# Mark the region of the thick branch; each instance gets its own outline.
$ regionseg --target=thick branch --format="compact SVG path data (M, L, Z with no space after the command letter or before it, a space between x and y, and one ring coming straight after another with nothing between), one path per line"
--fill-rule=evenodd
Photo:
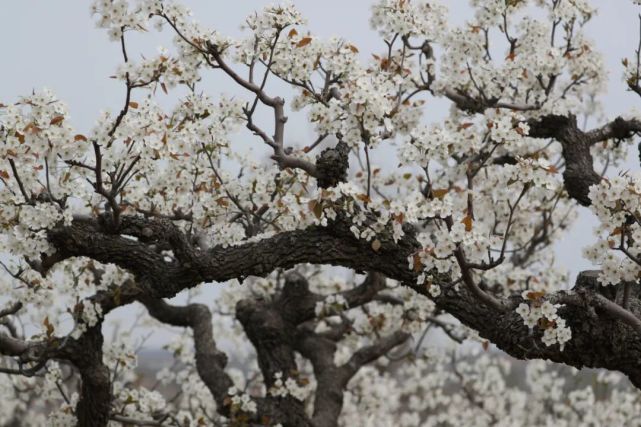
M530 128L529 136L537 138L553 138L561 143L563 150L562 154L565 160L565 168L563 175L565 187L569 195L583 205L587 206L591 204L588 194L590 186L598 184L602 178L593 170L593 159L589 149L593 141L582 131L577 126L576 117L572 116L568 117L555 115L548 115L540 118L528 120L528 124Z
M172 306L159 299L145 298L141 300L151 316L164 323L174 326L191 328L193 332L195 351L196 368L200 377L208 388L215 400L219 411L223 415L227 415L225 401L228 395L228 390L233 386L233 382L224 370L227 363L227 356L217 348L212 329L212 318L210 310L203 304L192 304L185 306Z
M244 330L256 350L259 365L267 390L274 386L277 374L281 375L282 381L297 374L298 368L296 363L293 345L293 339L295 332L295 325L287 321L280 313L280 306L276 303L251 299L240 300L236 307L236 316L243 326ZM273 422L279 422L286 426L297 427L311 426L311 422L307 416L302 402L291 396L283 397L269 397L265 399L271 406L268 413L264 414ZM268 410L264 406L263 411Z
M599 128L591 130L585 134L587 140L589 144L593 144L610 139L617 139L617 140L630 138L641 131L641 122L635 119L628 120L618 117L612 121Z
M112 401L110 374L109 370L103 362L103 353L102 349L103 337L101 330L101 323L88 329L78 341L67 350L69 359L79 370L82 382L80 398L76 406L76 414L78 421L78 427L96 427L107 426L111 409L111 399Z
M379 250L375 252L367 241L354 239L347 224L340 221L328 227L316 227L281 233L267 239L226 248L215 247L208 251L195 251L188 266L176 262L168 263L143 243L113 235L104 234L98 225L85 222L75 222L71 227L61 227L52 231L50 235L52 243L67 256L87 256L102 262L112 262L132 272L143 285L131 287L120 293L118 301L108 291L97 299L108 309L146 294L155 297L171 297L181 290L208 281L222 282L234 278L242 278L250 275L265 276L277 268L290 268L302 263L328 264L347 267L359 271L374 271L401 282L422 294L431 297L425 287L416 285L417 273L409 269L407 260L420 247L410 232L397 243L384 239ZM590 290L577 295L582 305L568 306L562 314L572 329L573 337L562 352L558 346L545 347L540 340L540 334L531 334L518 314L511 310L500 312L484 304L466 288L443 287L443 293L437 298L433 298L438 306L451 314L508 353L519 358L543 358L577 367L587 366L619 370L627 374L637 385L641 384L641 339L631 327L601 309L593 307L593 299L586 297L597 290ZM507 306L514 307L523 300L515 295ZM635 295L630 295L630 311L635 314ZM553 299L568 296L567 291L549 296ZM444 285L450 281L449 277L438 278ZM593 351L597 342L599 351Z
M309 291L309 286L306 279L301 275L295 272L291 272L286 278L283 290L276 303L280 310L280 315L289 322L296 325L314 319L316 315L315 311L316 303L322 301L325 297ZM349 308L357 307L365 304L373 300L382 289L386 287L385 277L378 273L370 272L361 284L338 294L344 298Z
M34 366L17 370L4 370L5 373L18 374L29 376L36 374L45 366L48 360L59 359L70 361L78 370L81 377L81 384L80 397L75 410L79 427L99 427L108 425L112 397L109 371L103 360L101 322L85 330L80 338L76 339L69 337L62 339L51 337L43 341L26 341L12 338L0 333L0 354L17 357L20 363L35 362Z
M20 356L24 354L29 348L28 343L24 341L10 336L1 332L0 333L0 354L11 356Z
M299 328L296 343L296 349L312 363L317 383L312 420L314 427L334 427L342 410L344 391L349 379L345 372L340 372L333 362L336 349L336 342L315 333L310 328Z
M172 306L159 299L143 298L141 300L153 317L160 321L174 326L191 328L194 335L196 367L199 375L212 394L217 404L217 410L221 415L229 417L230 413L227 401L229 389L233 386L233 382L225 371L227 356L217 348L212 331L212 318L210 310L203 304L192 304L185 306ZM291 411L291 402L284 403L276 399L266 398L257 398L257 411L254 422L261 422L265 419L269 419L275 423L279 422L286 426L304 426L307 421L302 407L299 403L299 411ZM261 355L269 358L269 353L264 354L260 348Z
M409 334L398 331L371 344L358 350L346 364L337 367L334 363L334 354L336 350L336 342L314 332L307 326L299 328L296 340L296 349L312 363L317 384L312 422L315 427L330 427L335 426L342 409L344 391L349 381L358 371L365 364L371 363L408 339Z

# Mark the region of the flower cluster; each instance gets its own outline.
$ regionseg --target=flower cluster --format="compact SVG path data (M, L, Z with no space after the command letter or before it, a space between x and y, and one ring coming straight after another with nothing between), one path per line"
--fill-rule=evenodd
M463 26L452 30L443 37L443 47L446 53L443 57L436 88L442 91L453 88L482 99L503 99L520 104L539 106L543 112L566 114L570 111L594 111L595 105L588 99L604 89L606 81L602 58L582 31L582 26L594 15L594 10L584 1L564 1L557 3L535 2L551 16L549 20L538 20L529 16L521 17L519 12L525 9L530 1L494 1L474 2L478 9L475 19ZM497 61L494 40L486 39L486 35L495 28L506 34L505 53L501 52ZM511 92L508 87L518 87L519 91ZM557 31L561 23L564 31ZM569 43L562 42L561 37L565 38Z
M101 305L97 304L85 299L80 302L76 307L78 314L78 319L74 328L71 334L72 337L77 339L89 328L96 325L102 318L103 314Z
M405 427L420 425L432 426L445 425L469 425L490 426L497 418L507 425L543 426L551 424L567 427L574 425L639 425L629 421L633 411L641 406L639 395L625 387L616 387L616 377L612 383L602 380L603 376L597 373L584 375L577 370L553 368L551 364L538 360L529 361L526 367L516 367L506 358L473 350L455 353L439 351L430 351L420 355L410 363L404 364L392 375L380 374L377 366L369 367L354 377L345 398L339 425L397 425ZM569 391L575 382L592 381L604 390L604 394L594 393L591 386ZM513 375L524 380L517 382L511 380Z
M339 294L330 294L322 301L317 302L315 308L315 314L319 317L323 317L337 314L344 310L344 309L348 308L347 302L343 296Z
M229 397L229 405L231 405L231 409L232 413L238 412L251 413L255 413L257 408L255 400L254 402L249 395L240 391L234 387L231 387L227 393Z
M130 417L138 417L142 414L149 416L165 409L167 403L161 394L157 391L149 390L143 387L135 389L127 387L121 388L121 384L116 383L116 387L114 387L115 407L118 408L118 412Z
M300 401L304 401L309 395L311 391L311 386L309 381L304 378L294 378L290 376L283 380L283 372L278 372L274 374L274 381L272 386L269 390L270 395L283 398L289 396L291 396Z
M66 107L47 89L0 108L0 296L26 306L16 317L18 328L3 318L0 327L34 342L59 337L79 338L90 328L112 320L92 296L113 292L118 306L122 287L143 279L115 265L64 253L58 258L49 239L59 227L89 224L98 227L128 216L170 222L186 234L196 253L205 254L299 230L346 231L380 258L403 247L402 276L417 280L411 286L370 274L366 276L328 266L296 265L306 282L305 324L299 333L330 342L327 362L336 369L350 368L388 338L400 334L406 340L355 373L346 390L339 425L508 425L626 425L641 411L641 398L620 384L601 394L584 387L570 392L561 375L536 361L525 368L524 385L509 382L514 373L506 360L492 354L487 343L439 309L472 282L497 297L521 293L524 301L515 311L547 346L565 346L573 336L552 294L569 276L555 261L553 248L576 216L561 175L566 163L562 144L533 136L536 120L543 115L599 113L597 96L607 83L602 58L582 27L595 13L587 1L472 0L474 17L457 27L447 27L445 6L420 0L377 0L372 8L371 25L385 41L384 50L368 55L347 39L314 35L293 2L271 5L245 19L245 37L233 40L194 21L188 8L170 0L93 0L91 10L98 24L126 53L113 75L127 88L126 104L115 112L102 111L86 136L74 130ZM226 284L214 301L194 289L185 296L211 308L214 336L234 362L224 367L231 387L224 402L233 425L257 416L259 399L295 398L310 411L316 365L296 351L296 369L264 379L254 350L235 314L239 300L260 300L261 304L286 304L286 274L279 270L262 278L238 278ZM113 385L112 414L154 420L164 412L180 425L228 424L198 372L192 330L173 332L143 311L135 323L171 333L165 346L175 363L157 372L158 384L178 391L173 400L141 385L137 373L139 343L128 330L105 340L103 360ZM598 220L598 242L585 250L586 258L601 266L601 285L637 281L641 275L641 176L625 174L594 184L589 195ZM65 364L48 363L42 376L0 381L0 425L14 422L7 414L25 415L25 425L72 425L79 395L64 392ZM326 147L349 153L345 180L330 188L319 188L317 152ZM149 55L136 55L127 43L130 32L147 32L153 27L173 33L173 46ZM110 234L106 237L146 247L169 269L182 263L178 248L123 234ZM472 338L471 348L485 348L485 353L456 354L424 349L435 330L459 342ZM199 82L206 72L243 86L233 97L204 95ZM613 164L624 160L627 146L611 139L590 147L596 161ZM308 120L319 141L296 141L283 114ZM626 83L639 87L636 61L624 60ZM428 117L435 96L453 101L450 109ZM594 382L612 386L620 377L599 375ZM276 78L290 86L290 92L273 93ZM34 392L47 400L41 404L28 400ZM52 407L67 399L60 409L45 417ZM264 120L263 112L276 113L276 120Z
M527 326L531 329L537 326L544 331L542 341L547 347L558 343L562 349L567 341L571 340L571 329L565 324L565 320L558 315L557 311L560 306L559 304L553 304L547 300L543 300L541 293L526 291L526 296L529 300L529 303L521 303L515 311L521 316Z
M294 25L301 25L306 23L306 21L291 1L284 2L277 4L271 4L267 6L261 11L249 16L245 21L245 25L254 32L261 33L267 31L279 30Z
M635 281L641 273L641 267L639 260L641 249L637 242L641 241L641 225L639 225L638 217L641 206L641 175L637 174L619 176L604 180L590 188L589 196L592 202L591 209L599 219L600 223L596 231L599 238L597 242L584 250L584 255L591 261L601 266L599 281L604 285L616 284L627 281Z
M387 40L391 40L396 35L420 37L436 42L445 33L447 26L447 8L443 5L433 1L427 2L421 0L417 1L407 0L380 0L373 5L370 21L371 26L378 31L381 36Z

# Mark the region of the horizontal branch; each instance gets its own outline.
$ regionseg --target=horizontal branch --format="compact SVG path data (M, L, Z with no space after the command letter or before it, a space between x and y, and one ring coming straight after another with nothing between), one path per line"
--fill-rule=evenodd
M114 263L136 275L138 284L103 292L96 296L95 301L103 306L105 312L144 296L155 298L172 297L182 290L206 282L220 282L252 275L263 277L278 268L288 269L302 263L325 264L347 267L357 271L373 271L396 280L435 301L438 307L448 312L508 353L519 358L542 358L578 367L587 366L619 370L627 374L637 385L641 385L641 338L630 326L597 307L598 316L594 317L593 297L594 289L576 295L583 305L566 306L564 316L574 336L562 351L557 345L546 347L541 344L542 331L532 334L514 310L500 311L479 302L477 297L465 287L458 288L443 286L441 295L435 298L430 296L427 287L416 284L418 273L408 268L408 259L420 246L409 229L405 237L398 242L382 238L382 246L375 252L367 241L356 239L349 229L349 224L339 221L327 227L312 226L302 230L283 232L262 240L225 248L218 246L206 251L186 247L186 263L167 262L145 243L111 234L100 226L99 221L75 221L68 227L58 227L50 232L49 239L64 256L86 256L101 262ZM515 296L504 301L508 307L515 307L524 300L519 296ZM436 275L435 283L450 283L450 278ZM638 315L634 308L638 301L631 295L629 310ZM548 296L552 299L569 295L562 291ZM123 225L140 220L123 216ZM601 351L593 352L597 342ZM621 351L622 341L628 351Z
M617 118L599 128L586 132L585 136L587 141L590 145L610 139L626 139L630 138L641 131L641 121L634 119L626 120L618 116Z
M540 105L521 104L501 101L495 98L489 99L484 99L481 97L473 97L462 91L446 88L443 93L444 96L456 104L457 107L462 110L475 113L481 113L490 108L506 109L516 111L530 111L539 109Z

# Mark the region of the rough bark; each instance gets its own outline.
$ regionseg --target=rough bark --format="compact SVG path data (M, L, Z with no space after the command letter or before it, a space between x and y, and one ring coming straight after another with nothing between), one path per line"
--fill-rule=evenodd
M407 334L401 333L395 334L358 351L345 366L335 366L334 362L335 342L324 336L313 333L305 322L313 319L315 304L324 298L310 291L306 279L298 273L290 273L286 278L282 292L272 301L241 300L237 305L236 315L257 352L258 362L267 388L274 386L275 373L282 373L282 382L291 377L296 377L298 369L295 359L295 350L312 362L317 383L317 388L314 403L314 414L311 420L306 417L302 403L290 396L284 398L270 399L287 417L280 421L285 425L299 426L310 425L317 427L334 426L340 414L344 390L348 382L362 366L373 361L407 339ZM385 279L380 274L372 273L360 285L341 293L351 309L357 307L372 300L378 292L385 287Z
M336 147L323 150L317 158L316 163L316 169L318 173L317 179L318 187L325 188L336 186L340 182L346 181L347 177L349 147L343 142L339 142Z
M295 325L287 321L281 316L277 305L266 301L242 300L236 306L236 317L241 323L256 351L259 365L265 385L269 389L274 386L276 374L281 374L283 382L291 377L295 377L298 371L293 346L293 340L295 333ZM267 417L274 422L279 422L287 427L312 426L311 422L305 413L304 403L291 396L273 397L267 398L278 410Z
M429 297L426 287L416 285L416 273L408 268L408 259L420 245L410 233L397 243L383 238L380 250L374 251L368 242L355 239L345 223L338 222L328 227L311 227L307 229L281 233L263 240L226 248L215 247L206 252L188 249L187 265L165 262L144 243L104 233L98 224L80 220L69 227L61 227L51 231L51 241L67 256L87 256L105 262L113 262L131 271L143 285L129 287L115 299L113 290L97 296L107 310L148 293L154 297L171 297L181 290L205 282L266 275L277 268L290 268L301 263L327 264L347 267L359 271L374 271L400 281L420 293ZM573 329L573 337L563 351L556 345L547 348L541 344L539 332L531 333L514 310L498 311L481 303L464 287L457 290L447 286L447 277L442 277L444 293L434 301L439 306L516 358L542 358L578 367L600 367L620 371L628 375L636 385L641 386L641 361L640 340L628 325L593 307L595 290L583 290L579 292L558 292L549 298L562 298L570 303L561 313ZM520 296L506 299L507 307L514 307L521 301ZM122 217L123 224L129 221L128 217ZM593 350L598 342L599 351ZM619 351L623 345L627 351Z
M596 137L591 138L577 127L576 117L572 116L568 117L555 115L550 115L537 119L529 120L530 131L529 135L536 138L554 138L561 143L563 151L562 153L566 163L563 175L565 187L569 195L583 205L588 206L591 202L588 196L590 186L600 183L601 177L593 170L593 159L589 149Z
M402 240L397 243L382 235L380 249L374 251L368 242L355 239L349 229L349 222L341 217L329 226L280 233L270 238L225 248L218 246L205 250L193 246L187 236L170 221L129 216L121 216L116 228L107 215L96 218L75 219L71 226L59 226L49 232L49 240L58 249L55 256L40 263L44 272L55 263L69 257L86 256L101 262L116 264L134 274L136 280L97 294L92 300L101 305L105 314L116 307L142 299L152 314L171 324L192 328L195 333L198 369L220 406L231 381L224 375L225 355L217 350L210 329L211 315L197 306L169 307L158 300L204 282L217 282L250 276L265 276L277 268L290 268L302 263L327 264L347 267L361 272L372 271L397 280L428 297L427 289L416 284L416 273L408 268L408 260L419 247L410 227ZM511 355L518 358L542 358L578 367L598 367L622 371L641 389L641 340L637 325L641 309L639 294L634 292L629 296L628 312L621 316L609 308L618 298L607 289L597 286L593 274L582 274L571 292L560 291L547 298L566 305L559 312L572 329L573 336L562 351L557 345L545 347L540 340L543 331L528 329L513 310L503 310L484 304L467 288L451 288L448 276L437 276L444 292L434 300L439 308L445 310ZM313 308L320 298L292 277L279 299L279 311L266 302L245 302L238 307L238 315L257 351L260 365L268 385L276 372L296 369L292 351L300 351L312 360L319 384L315 412L311 422L315 425L332 425L321 420L337 419L342 401L342 391L336 385L345 385L351 375L318 359L316 355L334 353L332 339L305 330L304 322L314 317ZM81 398L77 408L80 425L106 425L109 413L110 397L108 372L102 362L102 336L98 327L91 328L79 341L69 341L62 350L47 343L28 342L0 333L0 352L33 362L55 357L68 359L79 368L83 381ZM594 170L590 147L603 140L628 138L641 130L641 123L619 119L586 133L577 128L575 117L549 115L528 121L531 137L552 138L561 143L566 164L563 176L568 195L584 205L590 205L588 190L601 179ZM340 144L321 153L315 165L320 187L333 185L344 179L347 153ZM381 287L373 274L366 283L344 294L351 306L367 302ZM359 366L402 341L403 336L396 334L358 353L354 366ZM262 411L284 420L286 425L306 425L311 421L305 418L289 418L284 409L267 398L259 402ZM501 300L506 308L514 308L522 300L518 295ZM173 249L175 261L166 262L158 249ZM126 238L121 234L136 236L137 241ZM298 417L302 412L288 411Z
M196 366L198 374L208 388L217 404L217 411L223 416L232 417L228 401L228 390L233 386L233 382L225 370L227 362L227 356L217 348L212 331L212 318L210 310L203 304L190 304L186 306L174 306L158 299L142 298L141 302L145 305L151 315L158 320L167 324L180 327L188 327L192 329L194 338ZM285 426L303 426L310 425L310 420L306 417L302 404L291 398L287 399L266 398L256 398L257 410L256 414L247 414L254 423L263 423L267 420L273 424L281 424ZM247 319L249 331L254 331L258 334L265 333L260 322L255 325L254 321L262 322L270 314L261 312L255 318ZM284 355L280 352L272 358L270 351L271 347L256 346L259 356L265 358L277 365L280 361L279 357ZM268 342L268 346L272 345L269 339L259 335L260 343ZM291 368L292 358L284 357L285 364L290 363L284 369ZM273 379L273 375L268 375L263 371L267 384L267 378ZM271 330L268 324L265 329Z
M80 398L76 406L76 414L78 421L78 427L98 427L107 426L111 409L111 399L112 401L110 374L109 370L102 360L103 354L102 348L103 340L100 323L86 331L73 347L75 348L66 350L70 353L68 358L79 370L81 378L81 387Z
M549 347L540 342L544 331L537 329L529 330L519 315L512 310L498 315L481 304L477 304L470 294L462 293L456 294L449 289L438 301L438 305L454 315L463 323L476 329L482 337L487 339L512 356L521 359L544 359L566 364L578 368L587 367L617 370L627 375L636 388L641 388L641 336L632 327L616 318L595 303L595 299L600 295L613 302L615 298L615 294L621 285L608 288L598 285L596 281L596 272L585 272L580 275L574 288L570 291L560 291L548 297L550 301L565 304L558 312L572 330L572 338L562 351L557 344ZM641 301L637 293L630 298L630 310L638 316L641 315ZM521 302L520 297L514 297L510 299L515 305Z
M228 390L233 386L233 382L224 370L227 363L227 356L217 348L212 329L212 318L210 310L203 304L192 304L185 306L172 306L161 300L149 298L142 298L141 301L145 306L151 316L164 323L175 326L191 328L193 332L195 351L196 368L200 377L208 388L217 404L219 410L223 415L227 415L225 401L228 396Z

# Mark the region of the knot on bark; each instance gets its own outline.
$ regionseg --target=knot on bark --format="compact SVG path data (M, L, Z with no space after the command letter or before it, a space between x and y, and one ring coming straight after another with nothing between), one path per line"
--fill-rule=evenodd
M294 270L288 273L285 278L285 282L283 288L282 295L284 298L291 299L297 298L301 299L307 297L311 294L309 290L309 285L306 278L298 272Z
M621 305L623 304L624 295L626 284L628 284L628 299L628 310L639 316L641 315L641 291L636 282L623 282L612 285L602 285L598 280L600 270L588 270L580 272L576 280L575 285L572 290L576 292L587 296L597 294L601 295L609 300Z
M282 341L289 340L286 332L287 326L282 318L277 311L266 302L262 301L254 301L245 299L238 302L236 306L236 317L242 324L249 338L256 345L268 346L277 345Z
M589 190L592 185L600 184L601 177L593 170L587 168L582 168L578 170L571 169L571 165L567 165L563 174L565 186L569 196L573 198L583 206L591 206L591 200L589 197Z
M621 117L616 117L612 123L612 134L613 138L618 140L625 139L632 137L634 133L634 131L631 127L630 123Z
M593 160L590 150L590 142L585 133L578 129L576 121L576 116L572 115L565 116L552 114L529 120L529 136L536 138L554 138L561 143L563 150L563 156L566 162L565 169L563 173L564 183L569 196L585 206L590 206L589 190L591 186L599 183L602 177L593 170Z
M348 159L349 155L349 148L346 143L340 141L335 147L325 149L317 156L316 163L316 167L318 174L317 183L320 188L327 188L336 186L340 182L345 182L347 178L347 172L349 165Z
M576 127L576 116L565 116L552 114L541 117L528 120L529 132L529 136L537 138L556 138L563 131L569 127Z

